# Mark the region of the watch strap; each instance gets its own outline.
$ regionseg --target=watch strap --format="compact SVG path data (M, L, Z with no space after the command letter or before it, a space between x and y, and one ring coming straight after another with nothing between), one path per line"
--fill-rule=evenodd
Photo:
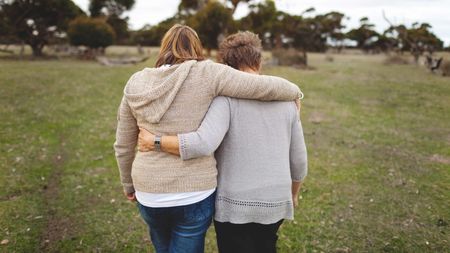
M155 135L154 142L155 151L161 151L161 136Z

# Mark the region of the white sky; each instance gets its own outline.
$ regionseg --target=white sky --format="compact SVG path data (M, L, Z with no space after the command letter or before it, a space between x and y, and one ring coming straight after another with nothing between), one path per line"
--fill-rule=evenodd
M346 14L349 18L345 23L348 29L358 26L360 17L367 16L371 22L375 24L378 31L382 32L388 25L382 16L383 9L391 21L395 23L403 23L410 25L415 22L427 22L433 26L432 30L443 40L447 46L450 45L450 0L338 0L275 0L277 8L283 11L293 14L299 14L306 9L313 6L319 14L331 11L338 11ZM126 14L129 16L129 24L132 29L138 29L147 24L154 25L165 19L174 15L181 0L136 0L136 4L131 11ZM234 18L239 18L246 15L248 11L247 5L242 3L238 7ZM73 0L76 4L86 11L88 7L89 0Z

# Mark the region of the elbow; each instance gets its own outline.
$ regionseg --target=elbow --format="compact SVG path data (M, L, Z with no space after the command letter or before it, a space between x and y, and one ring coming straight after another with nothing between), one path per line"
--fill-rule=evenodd
M208 143L210 144L206 144L206 148L203 153L202 156L209 156L213 154L217 148L215 145Z
M120 145L116 143L115 142L114 147L115 155L118 160L120 158L134 156L135 154L135 146L127 145Z

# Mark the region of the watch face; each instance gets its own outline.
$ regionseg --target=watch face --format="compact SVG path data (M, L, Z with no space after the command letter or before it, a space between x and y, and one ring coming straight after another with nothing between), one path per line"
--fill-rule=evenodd
M159 136L155 136L154 143L154 144L156 151L160 151L161 145L160 146L161 142L161 137Z

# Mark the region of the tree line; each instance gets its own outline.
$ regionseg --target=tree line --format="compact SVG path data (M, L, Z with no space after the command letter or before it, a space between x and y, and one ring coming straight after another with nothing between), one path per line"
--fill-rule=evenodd
M128 27L128 19L124 13L132 8L135 0L90 0L89 15L85 13L70 0L0 0L0 44L23 43L30 45L35 56L41 55L44 45L69 42L73 45L83 45L89 48L104 48L112 44L136 44L148 46L158 46L164 33L175 23L188 24L197 31L207 51L216 48L219 42L226 35L241 30L251 30L259 35L266 49L294 48L302 52L306 56L307 51L322 52L332 47L340 50L349 45L349 41L353 42L355 47L367 52L375 53L393 51L401 53L410 52L417 58L425 52L431 53L443 49L443 42L432 32L430 23L415 23L410 26L392 24L382 33L377 32L374 25L365 17L361 18L359 26L344 33L346 14L335 11L323 14L317 14L314 8L310 8L297 15L290 14L277 9L274 1L257 2L250 0L181 0L175 15L153 26L148 25L137 31L131 31ZM249 3L249 14L238 20L233 19L233 15L238 5L243 2Z
M0 44L25 44L30 46L34 56L42 56L44 46L54 44L58 44L69 43L76 46L85 46L91 49L103 49L110 45L117 43L121 44L127 41L130 37L130 32L128 26L128 18L123 15L125 11L130 10L136 2L133 0L90 0L89 7L89 16L71 0L0 0Z

